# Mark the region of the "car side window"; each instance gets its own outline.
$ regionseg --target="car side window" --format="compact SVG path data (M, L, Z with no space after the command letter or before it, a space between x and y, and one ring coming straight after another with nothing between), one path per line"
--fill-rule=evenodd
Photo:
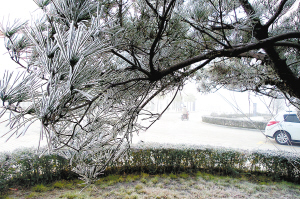
M284 121L287 122L300 123L300 122L296 114L287 114L285 115L284 116Z

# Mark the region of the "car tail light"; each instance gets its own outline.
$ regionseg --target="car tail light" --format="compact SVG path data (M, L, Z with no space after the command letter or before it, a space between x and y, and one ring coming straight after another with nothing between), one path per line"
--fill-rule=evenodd
M271 121L266 125L269 126L279 123L279 121Z

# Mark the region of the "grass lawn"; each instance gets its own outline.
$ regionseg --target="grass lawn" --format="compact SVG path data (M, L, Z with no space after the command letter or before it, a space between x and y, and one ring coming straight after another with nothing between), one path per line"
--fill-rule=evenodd
M300 198L300 185L284 182L272 182L262 178L253 183L246 178L236 178L221 176L216 176L199 172L192 175L184 173L178 174L158 175L152 176L147 174L135 175L112 175L102 178L92 185L83 189L82 181L77 180L73 181L60 181L47 185L37 185L29 189L20 189L16 190L12 188L7 195L0 198L41 198L52 199L56 198L61 199L75 199L114 198L127 199L142 198L210 198L267 198Z

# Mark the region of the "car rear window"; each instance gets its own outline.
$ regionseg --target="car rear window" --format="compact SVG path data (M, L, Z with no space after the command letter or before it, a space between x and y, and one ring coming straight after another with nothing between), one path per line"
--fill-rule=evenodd
M300 123L300 122L296 114L287 114L285 115L284 116L284 121L287 122Z

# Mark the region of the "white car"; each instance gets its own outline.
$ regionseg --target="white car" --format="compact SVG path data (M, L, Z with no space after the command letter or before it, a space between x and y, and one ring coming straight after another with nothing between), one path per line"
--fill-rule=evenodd
M274 138L278 144L284 145L291 144L291 142L300 142L300 122L296 111L288 111L277 114L272 120L270 120L265 129L265 135L269 137Z

